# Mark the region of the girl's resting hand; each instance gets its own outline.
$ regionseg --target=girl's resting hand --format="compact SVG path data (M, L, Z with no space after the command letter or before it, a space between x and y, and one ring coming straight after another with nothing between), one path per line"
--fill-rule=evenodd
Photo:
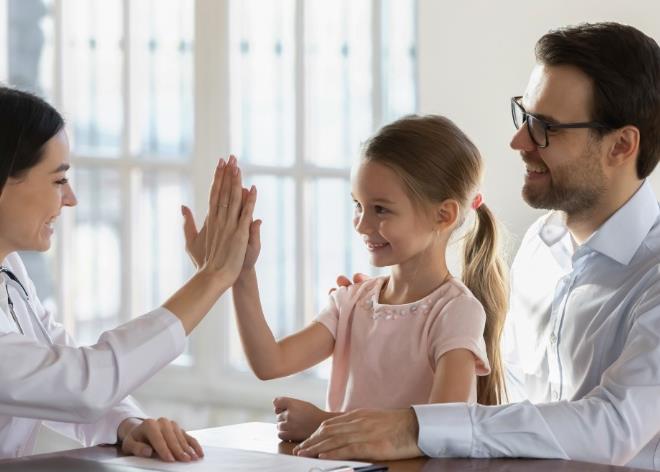
M278 437L283 440L290 441L301 441L306 439L318 428L322 421L335 416L335 414L324 411L309 402L287 397L279 397L274 399L273 403L277 417Z

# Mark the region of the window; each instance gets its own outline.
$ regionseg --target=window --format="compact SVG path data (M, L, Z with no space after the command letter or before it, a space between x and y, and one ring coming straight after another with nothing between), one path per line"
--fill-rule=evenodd
M262 300L275 335L287 334L307 323L325 304L336 274L368 270L367 255L352 228L349 172L362 144L380 125L416 110L415 0L377 0L358 2L343 0L139 0L0 0L0 32L0 79L42 95L64 113L72 146L73 183L80 205L62 214L55 246L48 254L24 254L42 296L82 344L95 342L99 333L158 305L193 272L184 250L179 205L186 202L201 218L215 160L230 151L239 157L248 183L259 187L258 217L263 218L261 255L258 264ZM193 336L188 352L159 377L176 394L180 378L206 387L206 392L232 391L244 401L245 382L251 382L233 323L227 296ZM323 367L299 381L305 383L324 376Z
M352 204L349 185L350 166L359 153L361 144L383 123L416 110L415 89L414 33L415 5L413 1L384 1L364 2L315 0L307 1L283 0L264 2L257 0L235 0L230 2L231 146L243 160L247 173L260 190L257 213L264 218L262 234L263 245L258 266L262 300L271 328L276 336L284 335L308 322L327 302L327 293L337 274L368 270L367 255L352 227ZM238 367L245 364L239 339L231 338L231 363Z
M192 159L192 70L193 0L180 0L128 2L119 0L55 0L35 1L8 0L3 5L9 33L4 72L10 84L35 92L55 104L64 114L72 147L73 181L80 204L72 211L64 211L55 250L45 256L58 276L48 281L43 270L32 270L38 286L57 287L44 295L81 343L94 343L100 332L155 306L177 287L191 271L186 255L182 253L182 235L175 230L180 224L179 203L190 201L191 183L189 178ZM29 265L40 264L40 254L24 255Z

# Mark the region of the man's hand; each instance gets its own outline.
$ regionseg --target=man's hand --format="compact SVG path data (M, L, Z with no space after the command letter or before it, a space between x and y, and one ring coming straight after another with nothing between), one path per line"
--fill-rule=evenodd
M362 273L354 273L352 282L348 277L342 275L338 276L336 280L337 287L348 287L354 283L360 283L371 278L367 275ZM329 291L330 294L337 289L332 287Z
M400 410L358 410L324 421L313 435L294 449L294 454L302 456L330 459L396 460L422 456L421 452L417 446L418 432L418 425L416 416L412 408Z
M152 457L153 453L162 460L168 462L180 461L185 462L196 460L204 456L203 451L196 439L189 435L174 422L166 418L148 419L126 418L119 426L117 434L122 444L122 452L141 457Z
M277 417L278 437L283 440L290 441L301 441L308 438L320 425L325 420L339 415L325 411L308 402L288 397L278 397L273 400L273 403Z

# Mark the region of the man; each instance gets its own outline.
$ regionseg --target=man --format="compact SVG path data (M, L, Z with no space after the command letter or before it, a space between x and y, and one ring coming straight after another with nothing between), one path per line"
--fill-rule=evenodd
M556 458L660 468L660 382L660 209L647 179L660 158L660 50L655 41L632 27L607 22L564 28L544 35L536 45L536 64L523 97L512 98L512 113L517 129L510 146L519 152L527 169L522 195L531 207L552 210L529 228L513 264L511 301L503 348L511 404L492 407L461 404L434 404L393 411L356 411L327 421L298 449L300 454L330 458L400 459L424 454L435 457L523 457Z

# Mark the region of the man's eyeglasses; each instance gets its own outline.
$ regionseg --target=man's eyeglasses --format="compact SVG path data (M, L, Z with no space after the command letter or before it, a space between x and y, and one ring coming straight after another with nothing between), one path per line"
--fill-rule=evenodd
M574 128L611 129L611 127L599 122L554 123L550 123L530 113L526 112L521 103L522 96L511 97L511 109L513 121L516 129L520 129L521 126L526 123L529 135L533 142L540 148L546 148L549 144L547 130Z

